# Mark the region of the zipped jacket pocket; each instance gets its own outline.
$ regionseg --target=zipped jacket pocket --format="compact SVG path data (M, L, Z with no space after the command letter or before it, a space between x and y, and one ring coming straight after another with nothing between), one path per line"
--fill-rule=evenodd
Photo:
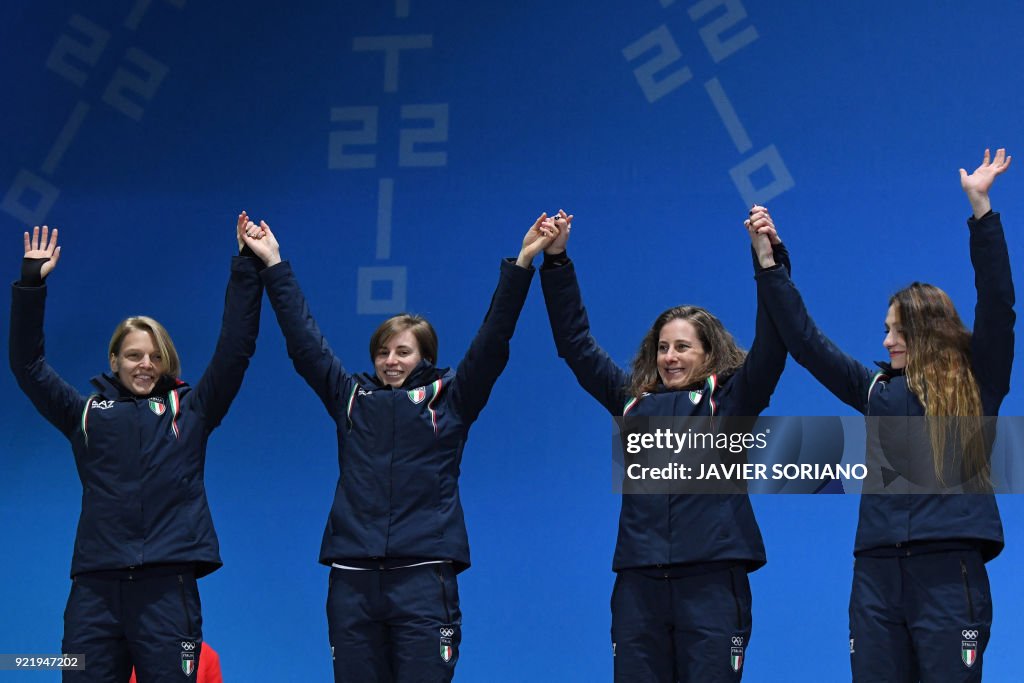
M967 568L965 563L961 558L960 562L961 572L965 593L969 623L974 623L975 617L973 601L970 590L970 586Z

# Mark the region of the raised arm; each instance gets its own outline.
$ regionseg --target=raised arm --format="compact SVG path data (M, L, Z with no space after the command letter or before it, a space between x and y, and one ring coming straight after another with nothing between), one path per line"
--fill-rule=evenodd
M289 263L281 260L279 244L269 226L262 220L259 226L249 223L241 235L245 243L267 267L260 273L286 342L287 351L296 370L315 392L333 418L345 411L345 400L353 381L322 335Z
M458 367L450 390L452 404L467 423L473 423L486 403L494 384L507 364L510 351L510 341L528 293L534 270L531 262L559 233L543 212L525 234L517 261L506 260L501 263L499 281L482 324Z
M762 301L760 282L758 288L755 336L744 363L736 375L733 384L740 393L739 410L741 414L751 416L759 415L768 405L785 365L787 350L783 341ZM764 270L785 268L787 272L791 272L788 252L778 235L772 219L766 208L754 205L744 223L751 241L755 275Z
M20 280L13 285L9 345L9 362L18 384L41 414L69 438L77 428L86 398L61 378L46 361L43 327L46 293L45 279L53 271L60 257L57 228L50 232L47 226L36 226L31 234L24 232L24 255Z
M989 191L996 177L1008 169L1012 160L1012 156L1006 156L1005 149L1001 148L997 150L994 160L990 158L990 149L985 150L982 163L969 175L964 167L959 169L962 188L967 196L972 208L974 219L982 219L991 209Z
M1012 157L1007 156L1004 149L998 149L992 161L986 148L982 164L970 174L960 168L961 184L972 207L973 215L968 221L971 259L975 272L977 299L972 344L972 364L982 392L986 408L997 407L1009 390L1010 376L1014 352L1015 297L1008 251L999 214L991 211L989 192L995 178L1009 168Z
M245 226L251 222L244 210L238 217L236 224L236 237L240 254L232 259L230 276L226 294L220 334L211 360L196 386L195 399L200 411L204 415L207 432L219 425L239 390L250 359L254 355L259 326L262 284L258 275L263 263L250 252L246 252L242 234Z
M839 399L861 413L867 413L868 394L874 374L871 370L843 352L821 332L808 313L801 296L789 276L788 253L783 257L777 253L771 260L767 257L763 242L759 245L755 240L754 247L761 269L755 268L755 278L758 284L758 299L759 303L757 336L761 337L765 330L762 312L767 311L779 336L793 358ZM769 217L767 222L752 218L747 225L753 239L756 235L778 238ZM785 267L776 268L764 267L768 262L786 258Z
M588 317L582 299L573 264L566 255L565 248L571 229L572 216L560 211L554 222L560 229L559 235L545 253L545 260L541 270L541 280L549 319L558 355L568 364L581 387L597 400L613 415L621 415L628 394L629 374L615 363L591 335Z

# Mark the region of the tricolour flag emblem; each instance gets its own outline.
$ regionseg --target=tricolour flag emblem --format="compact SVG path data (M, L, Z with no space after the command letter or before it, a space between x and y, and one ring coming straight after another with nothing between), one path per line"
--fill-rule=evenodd
M962 646L961 653L963 662L968 668L972 667L976 660L977 656L977 643L973 641L962 641Z
M426 397L426 387L420 387L415 389L407 391L409 399L415 404L420 404Z
M702 398L703 392L702 390L691 390L689 393L689 398L694 405L699 404Z
M160 399L156 398L149 398L149 406L152 412L159 416L163 414L166 410L166 405Z
M447 663L451 661L453 654L452 639L455 633L455 627L452 625L445 625L440 628L440 637L439 650L442 660Z
M744 652L742 647L731 647L731 667L734 672L738 672L742 669Z
M195 653L189 652L181 652L181 669L186 676L190 676L195 670Z

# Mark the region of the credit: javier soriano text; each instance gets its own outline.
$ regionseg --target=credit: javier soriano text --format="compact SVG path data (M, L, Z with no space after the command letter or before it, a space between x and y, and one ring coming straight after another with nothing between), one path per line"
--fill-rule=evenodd
M1020 493L1024 467L1020 454L1024 443L1024 418L985 418L968 420L924 417L794 416L739 417L735 416L672 417L628 415L614 418L612 439L613 487L616 493L645 494L814 493L826 489L830 492L894 494ZM966 470L961 453L964 443L972 443L989 455L987 470Z

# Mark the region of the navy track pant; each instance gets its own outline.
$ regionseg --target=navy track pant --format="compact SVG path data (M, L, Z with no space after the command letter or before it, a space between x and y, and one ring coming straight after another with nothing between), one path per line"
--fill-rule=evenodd
M459 653L462 620L455 573L451 563L436 563L397 569L350 570L333 568L330 575L327 612L335 682L340 683L447 683L452 680Z
M195 577L193 572L167 573L147 568L134 572L119 573L123 578L99 578L86 574L74 578L65 613L62 653L85 654L85 671L64 671L62 680L74 683L127 683L134 664L139 683L182 683L195 680L202 640L201 604Z
M854 683L934 683L956 683L982 680L982 656L989 640L992 617L992 605L987 570L978 551L948 551L903 557L856 557L850 605L850 637L851 663Z
M679 682L710 683L740 681L752 625L750 588L745 566L733 565L707 572L672 578L657 577L649 570L623 570L618 573L611 601L614 680L618 683L675 683Z

